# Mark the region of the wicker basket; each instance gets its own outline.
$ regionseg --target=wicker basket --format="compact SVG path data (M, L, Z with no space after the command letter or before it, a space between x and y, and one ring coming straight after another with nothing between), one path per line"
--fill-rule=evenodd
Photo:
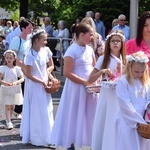
M54 85L53 86L52 82L50 82L49 80L48 85L45 89L46 92L49 93L54 93L58 91L61 85L61 83L59 79L58 82Z
M100 93L100 87L102 86L98 85L94 85L90 86L86 86L86 89L88 93Z
M139 123L138 126L137 130L138 132L143 138L150 139L150 123L146 124L143 124Z

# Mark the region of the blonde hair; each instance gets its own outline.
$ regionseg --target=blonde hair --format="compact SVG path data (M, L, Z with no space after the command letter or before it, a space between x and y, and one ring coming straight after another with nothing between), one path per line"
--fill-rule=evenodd
M128 60L123 72L124 75L125 73L126 77L126 78L130 85L133 84L133 78L134 78L131 70L134 64L136 64L140 65L140 66L145 68L144 72L140 80L141 80L141 81L143 85L143 86L147 87L147 84L148 86L150 80L149 79L149 69L147 61L142 61L143 60L148 57L143 53L145 52L138 51L138 52L131 54L131 57L135 59L130 59ZM138 58L139 61L138 62L136 58ZM141 62L140 60L141 59Z
M94 50L95 51L97 47L97 35L95 27L95 24L92 18L90 17L86 17L82 19L81 22L81 23L85 23L90 25L93 29L94 32L93 33L92 45Z

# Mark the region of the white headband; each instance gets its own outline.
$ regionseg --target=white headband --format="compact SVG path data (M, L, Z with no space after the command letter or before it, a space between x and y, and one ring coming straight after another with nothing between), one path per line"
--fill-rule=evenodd
M122 40L125 41L125 36L123 34L116 32L114 32L106 36L106 40L107 40L111 37L115 35L119 36L124 39Z
M7 53L13 53L15 57L16 59L17 57L16 52L15 52L12 50L6 50L3 54L4 57Z
M26 39L32 39L34 36L43 32L44 33L46 33L45 30L41 29L39 31L38 29L35 33L34 31L26 37L28 38Z
M132 55L128 55L127 57L126 55L127 62L130 62L134 61L140 63L145 63L149 62L149 60L147 56L143 57L145 58L140 58L139 56L133 57Z

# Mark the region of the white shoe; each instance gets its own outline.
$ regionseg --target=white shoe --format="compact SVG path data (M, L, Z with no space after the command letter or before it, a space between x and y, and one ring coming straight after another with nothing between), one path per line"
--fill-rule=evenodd
M18 114L17 117L17 119L21 120L22 119L22 115L20 114Z
M7 122L6 120L7 129L9 130L13 129L13 125L12 122Z

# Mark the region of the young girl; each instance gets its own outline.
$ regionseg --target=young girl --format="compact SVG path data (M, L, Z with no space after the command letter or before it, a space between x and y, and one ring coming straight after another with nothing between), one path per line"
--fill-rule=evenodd
M0 83L5 86L11 86L20 84L24 81L23 74L20 67L15 66L16 64L16 57L17 57L15 52L11 50L8 50L4 52L5 65L0 66ZM2 99L5 105L5 106L6 124L9 130L13 128L13 126L11 121L12 113L13 115L14 105L21 105L23 103L23 99L22 92L21 93L13 94L7 94L1 93L2 95ZM19 81L18 79L19 77Z
M87 146L91 146L91 141L93 125L93 118L94 118L97 101L97 96L92 94L88 94L86 91L85 86L90 85L87 81L95 63L95 57L93 49L88 45L93 37L93 30L91 26L86 24L81 23L77 26L75 31L76 35L76 40L67 50L64 57L64 72L66 79L63 91L61 97L54 124L51 136L51 143L56 145L56 147L61 146L68 148L68 150L75 150L73 143L74 143L76 147L81 147L85 145Z
M11 42L9 46L9 49L11 49L15 51L17 55L17 60L18 60L23 61L24 56L24 52L26 48L25 45L25 43L27 39L27 35L31 33L33 28L32 23L30 20L26 19L25 19L21 21L19 25L21 32L20 35L13 37L15 38L10 37L12 38ZM21 112L22 114L22 105L16 105L14 111L15 116L19 119L23 118L22 117ZM22 90L24 95L24 85L25 81L22 85ZM17 61L17 65L18 65L18 61ZM15 35L15 32L14 33Z
M137 129L138 123L141 123L146 124L146 122L143 118L144 113L145 109L145 105L146 105L148 100L147 97L148 88L150 84L149 79L148 63L149 59L148 58L144 53L140 51L128 56L127 59L127 64L125 68L124 74L120 79L117 84L116 91L120 108L120 112L118 112L118 118L116 123L117 127L116 126L117 132L116 131L117 139L116 150L148 150L150 147L150 143L148 142L149 141L144 139L138 134Z
M30 143L37 146L45 146L50 144L50 136L53 124L53 108L51 94L47 93L44 88L47 87L48 77L47 66L51 68L52 65L53 67L52 58L52 52L44 46L47 44L47 35L45 31L46 30L34 30L30 37L31 39L31 44L32 46L30 50L24 60L25 66L22 63L22 68L27 78L26 80L24 97L23 114L23 118L21 124L21 131L20 135L22 136L22 143L27 144L25 143ZM56 83L58 81L52 77L54 76L50 76L52 82Z
M118 109L118 104L116 99L114 98L116 97L114 89L105 87L101 87L98 104L96 110L96 111L93 128L92 143L92 150L113 150L113 137L114 133L112 129L113 129L115 125L114 124L115 115ZM104 53L104 55L99 57L95 66L88 80L90 83L95 82L99 77L101 80L112 81L117 81L117 79L121 76L123 64L124 66L126 62L125 53L125 45L124 41L125 39L122 31L118 30L116 30L109 34L106 39L106 43Z

